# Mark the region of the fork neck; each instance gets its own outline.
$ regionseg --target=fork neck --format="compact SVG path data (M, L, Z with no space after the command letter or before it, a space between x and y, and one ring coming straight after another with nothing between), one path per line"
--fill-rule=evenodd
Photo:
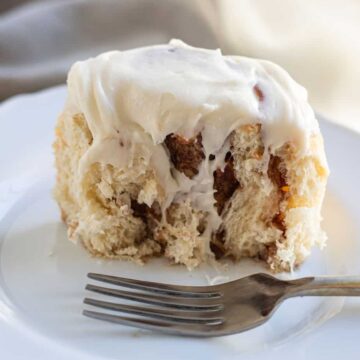
M330 276L318 276L316 277L308 277L290 281L288 283L289 285L286 290L286 297L305 296L360 296L360 276L342 276L338 277Z

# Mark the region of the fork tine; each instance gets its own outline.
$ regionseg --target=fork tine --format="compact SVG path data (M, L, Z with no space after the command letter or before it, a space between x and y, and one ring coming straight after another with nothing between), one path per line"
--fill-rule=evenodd
M224 322L223 318L217 317L209 317L209 312L197 312L199 313L172 310L172 311L153 308L149 308L115 303L103 301L98 300L89 298L85 298L83 303L90 305L110 310L113 310L132 314L149 318L153 318L165 321L177 323L205 324L211 325L215 325L220 324Z
M97 312L94 311L84 310L82 315L95 319L102 320L119 324L123 325L130 326L142 329L151 330L172 334L190 336L208 337L213 336L221 335L221 325L215 325L193 324L188 325L184 324L174 324L167 322L143 319L139 318L125 317L117 315L114 315Z
M186 286L172 285L153 282L137 280L113 276L100 274L96 273L88 273L88 277L95 280L113 284L134 289L158 293L173 296L180 296L194 298L214 298L221 297L221 293L213 289L209 290L207 286Z
M87 284L85 289L90 291L120 298L148 304L153 305L187 310L190 311L217 311L222 310L223 307L222 304L217 303L212 299L195 299L183 298L179 297L177 298L161 296L143 293L138 293L125 291L121 290L102 287L90 284Z

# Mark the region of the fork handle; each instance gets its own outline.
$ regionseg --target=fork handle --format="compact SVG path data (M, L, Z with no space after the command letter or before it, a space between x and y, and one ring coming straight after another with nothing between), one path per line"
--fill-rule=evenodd
M288 285L287 293L288 297L301 296L360 296L360 276L342 276L338 277L330 276L318 276L316 277L309 277L293 280L288 282L289 286Z

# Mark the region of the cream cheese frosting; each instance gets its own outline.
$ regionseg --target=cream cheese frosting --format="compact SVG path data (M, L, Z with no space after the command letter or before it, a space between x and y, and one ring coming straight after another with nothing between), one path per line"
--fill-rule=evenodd
M222 222L214 206L213 172L216 168L224 166L224 156L229 149L228 138L231 132L243 124L262 123L262 135L266 150L273 151L288 141L294 142L302 153L309 151L309 140L311 135L319 132L318 123L308 102L306 90L295 82L283 69L271 62L243 57L223 56L220 50L208 50L191 47L178 40L172 40L169 44L147 47L126 51L111 51L88 60L75 63L68 74L68 100L64 111L70 114L83 113L93 136L93 142L81 160L77 176L80 183L91 164L98 162L124 169L131 167L134 159L139 156L153 168L165 194L165 199L162 205L163 212L171 202L186 198L191 200L193 206L208 213L208 228L204 236L208 236ZM205 158L200 166L198 175L191 179L174 170L163 142L168 134L175 133L187 138L195 136L201 131ZM207 160L210 154L216 155L216 161Z

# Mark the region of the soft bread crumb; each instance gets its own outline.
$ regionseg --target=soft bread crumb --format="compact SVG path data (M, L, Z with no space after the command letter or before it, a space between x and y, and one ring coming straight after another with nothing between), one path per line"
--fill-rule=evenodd
M54 192L62 211L62 218L68 227L68 238L73 241L80 240L91 254L100 257L129 259L142 264L149 257L163 255L175 263L183 264L191 269L215 256L209 249L218 251L217 257L231 257L238 260L244 257L263 258L273 271L287 271L303 262L315 244L323 246L326 238L320 227L320 209L326 185L327 170L320 164L318 154L322 152L322 141L319 135L312 139L312 154L301 158L292 144L286 144L270 155L262 142L261 125L244 125L231 134L232 171L239 185L230 194L221 211L222 223L217 233L212 235L213 246L209 246L209 234L204 233L207 214L194 208L186 198L170 205L165 214L157 213L155 205L163 202L160 182L144 159L135 159L131 168L119 169L114 166L94 163L82 181L80 193L74 193L74 182L80 159L89 148L93 140L85 118L81 113L71 117L64 113L58 120L54 147L56 156L57 180ZM138 204L138 210L134 211L133 204Z

